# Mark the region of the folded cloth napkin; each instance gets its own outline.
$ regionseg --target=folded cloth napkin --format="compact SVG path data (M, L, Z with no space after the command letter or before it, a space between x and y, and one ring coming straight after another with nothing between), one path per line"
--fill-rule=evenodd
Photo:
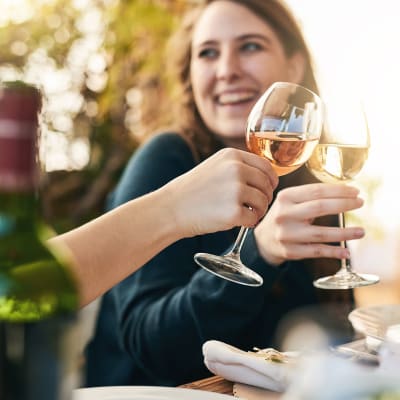
M204 343L203 348L204 363L211 372L233 382L238 382L280 392L284 391L288 386L291 381L296 369L296 357L294 353L283 353L290 358L290 362L278 362L262 356L262 352L256 353L246 352L227 344L216 340L212 340Z

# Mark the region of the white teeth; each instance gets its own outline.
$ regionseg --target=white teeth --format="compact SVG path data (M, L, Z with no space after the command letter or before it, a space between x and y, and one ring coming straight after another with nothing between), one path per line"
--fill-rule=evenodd
M225 93L220 95L218 99L219 103L224 104L233 104L245 101L251 100L255 97L253 92L249 92L245 91L247 92L243 92Z

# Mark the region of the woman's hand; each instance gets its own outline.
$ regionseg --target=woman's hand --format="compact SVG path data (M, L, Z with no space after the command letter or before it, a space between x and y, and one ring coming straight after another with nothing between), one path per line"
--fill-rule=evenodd
M171 181L165 188L168 192L168 196L175 196L172 206L168 211L175 215L177 228L185 229L187 237L224 230L240 225L247 226L255 226L264 215L273 197L273 191L277 186L278 178L268 161L251 153L236 149L226 148L216 153L187 173Z
M327 244L344 240L358 239L364 236L364 230L359 227L352 227L344 228L313 225L314 219L321 216L332 215L359 208L363 205L363 200L358 197L359 190L350 186L318 183L287 188L281 191L265 217L255 229L255 237L261 256L272 265L279 265L288 260L294 260L308 258L346 258L350 256L349 251L338 246Z

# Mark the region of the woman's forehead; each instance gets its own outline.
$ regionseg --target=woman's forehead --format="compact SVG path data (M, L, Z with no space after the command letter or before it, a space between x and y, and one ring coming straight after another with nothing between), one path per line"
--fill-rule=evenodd
M195 25L194 25L192 41L193 46L201 45L203 42L212 41L229 40L236 37L242 37L246 35L259 34L266 36L271 36L271 39L277 38L275 32L267 22L245 6L228 0L219 0L213 2L206 6Z

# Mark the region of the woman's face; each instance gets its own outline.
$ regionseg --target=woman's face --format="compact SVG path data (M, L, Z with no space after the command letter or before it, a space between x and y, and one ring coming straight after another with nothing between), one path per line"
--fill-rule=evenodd
M275 81L291 81L299 84L303 77L304 60L300 54L296 54L290 58L286 57L283 47L273 29L264 21L244 6L225 0L221 0L212 3L206 7L196 24L194 28L192 41L190 74L194 98L201 116L208 128L216 134L228 146L245 148L245 137L246 121L251 108L264 91Z

